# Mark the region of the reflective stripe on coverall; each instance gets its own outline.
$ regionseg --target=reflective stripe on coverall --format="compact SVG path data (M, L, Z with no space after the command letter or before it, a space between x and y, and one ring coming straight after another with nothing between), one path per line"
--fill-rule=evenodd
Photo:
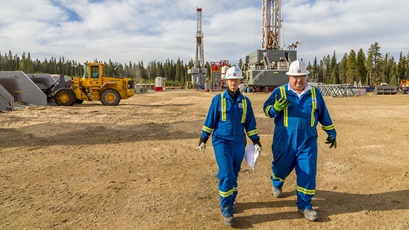
M237 195L237 179L241 164L243 160L246 143L246 134L252 140L259 139L258 132L256 128L256 121L249 99L240 93L234 104L232 99L227 90L223 93L217 94L212 100L202 131L201 137L207 139L212 133L212 142L218 167L218 175L219 181L218 185L220 198L220 207L224 217L229 217L233 215L233 204Z
M288 84L276 88L264 104L264 111L266 115L274 119L275 126L273 140L272 150L274 158L272 165L272 174L271 178L273 186L281 189L286 178L295 167L297 178L297 205L300 210L312 208L311 200L315 193L316 183L317 157L318 148L317 147L317 131L316 127L320 121L324 130L329 135L336 137L336 132L323 98L319 90L312 86L307 92L299 97L295 92L288 90ZM273 107L276 95L278 98L285 97L290 100L290 105L282 112L275 111Z

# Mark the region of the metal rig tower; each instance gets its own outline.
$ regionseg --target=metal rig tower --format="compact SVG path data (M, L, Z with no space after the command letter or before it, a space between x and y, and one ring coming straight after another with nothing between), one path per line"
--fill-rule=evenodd
M280 40L281 34L280 32L282 27L281 22L282 22L281 17L281 0L263 0L262 5L262 49L271 49L276 50L280 49Z
M196 8L197 18L197 22L196 43L196 51L193 69L188 70L188 73L192 75L192 83L195 87L200 89L204 89L205 85L207 69L205 68L204 67L204 55L203 42L202 21L202 8Z
M281 4L281 0L262 0L262 47L251 53L246 56L243 68L246 76L248 86L258 89L266 88L266 90L279 86L288 82L288 77L286 74L292 61L296 60L297 54L295 49L299 43L292 44L291 48L286 49L280 45L281 41L281 31L282 27L281 12L282 7Z
M202 8L196 8L197 15L196 19L197 23L196 42L196 52L194 64L194 68L199 68L199 69L204 67L204 56L203 41L202 22Z

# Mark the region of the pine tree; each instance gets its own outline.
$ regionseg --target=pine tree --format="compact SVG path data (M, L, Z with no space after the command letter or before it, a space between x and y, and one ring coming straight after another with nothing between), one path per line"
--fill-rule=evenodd
M330 79L330 83L335 84L339 84L339 67L337 63L336 54L335 50L331 59L330 71L331 71Z
M397 86L399 84L398 80L398 76L397 72L398 68L396 63L394 61L393 63L390 70L390 79L389 84L393 86Z
M317 82L318 82L318 66L317 59L315 56L313 64L311 71L311 75L313 80Z
M354 50L351 50L348 56L347 63L347 67L346 76L347 84L353 85L352 84L355 82L357 82L357 76L356 71L357 73L356 62L356 54Z
M345 84L347 84L347 65L348 55L346 52L341 60L340 67L340 83Z
M356 71L357 79L358 83L360 80L362 84L367 84L366 79L367 71L365 65L365 55L362 48L358 51L356 63Z
M368 50L367 68L370 67L371 84L378 85L381 83L382 68L382 55L380 52L381 47L379 46L378 42L373 43Z

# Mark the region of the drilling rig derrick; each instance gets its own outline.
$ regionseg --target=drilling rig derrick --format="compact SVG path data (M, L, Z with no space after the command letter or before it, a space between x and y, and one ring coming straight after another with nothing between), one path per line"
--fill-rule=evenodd
M246 76L247 86L258 89L267 88L272 88L279 86L288 82L288 76L285 74L288 70L290 63L296 59L296 52L295 48L291 49L285 49L281 45L281 31L282 27L281 10L281 0L262 0L262 47L251 53L246 56L244 65L241 67Z
M206 80L206 76L207 70L205 67L204 55L203 40L204 35L202 31L202 8L197 7L196 10L196 20L197 24L196 41L196 50L193 69L188 70L188 73L191 74L192 78L192 85L199 89L204 89L204 85Z

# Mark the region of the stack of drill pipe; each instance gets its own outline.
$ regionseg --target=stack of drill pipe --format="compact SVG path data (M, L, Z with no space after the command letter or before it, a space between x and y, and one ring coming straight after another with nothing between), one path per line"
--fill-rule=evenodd
M376 86L374 90L374 94L377 95L390 95L397 94L398 88L399 87L393 86Z

